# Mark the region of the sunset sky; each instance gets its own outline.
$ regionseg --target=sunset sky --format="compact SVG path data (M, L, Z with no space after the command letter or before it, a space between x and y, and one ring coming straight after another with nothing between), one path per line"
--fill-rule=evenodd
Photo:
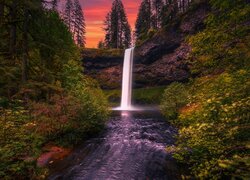
M110 11L113 0L80 0L84 12L86 24L86 47L93 48L93 47L97 47L97 45L99 41L104 39L103 23L105 19L106 14ZM138 8L141 1L142 0L123 0L124 7L128 17L128 20L132 28L133 30L136 19Z

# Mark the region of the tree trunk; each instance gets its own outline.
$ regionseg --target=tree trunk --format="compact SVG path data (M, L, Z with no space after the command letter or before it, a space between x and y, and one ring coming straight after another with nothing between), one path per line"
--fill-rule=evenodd
M4 0L0 0L0 27L3 23L4 19Z
M25 7L24 11L24 15L23 30L23 50L22 67L22 82L25 83L27 82L28 74L27 76L28 70L27 71L28 61L28 14L29 16L28 11Z
M17 8L17 2L14 0L10 8L10 48L9 50L11 58L14 59L16 52L16 28L17 30L16 25L16 16L17 12L16 14Z

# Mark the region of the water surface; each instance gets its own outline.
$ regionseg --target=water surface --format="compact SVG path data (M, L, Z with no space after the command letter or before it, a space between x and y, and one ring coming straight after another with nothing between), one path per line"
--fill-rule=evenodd
M168 145L174 144L174 140L173 136L177 133L174 128L167 124L166 120L156 111L142 111L138 112L122 111L115 111L104 133L100 137L91 139L78 148L66 159L55 166L52 174L48 179L83 180L111 180L154 179L179 179L177 169L171 155L166 153L165 148Z

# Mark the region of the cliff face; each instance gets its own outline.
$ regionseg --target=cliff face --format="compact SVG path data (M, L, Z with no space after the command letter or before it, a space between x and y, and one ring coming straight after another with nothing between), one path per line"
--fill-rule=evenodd
M177 20L164 31L160 32L135 49L134 71L134 87L140 87L162 85L166 85L174 81L186 81L190 76L187 59L192 47L185 43L186 36L197 33L200 29L204 28L203 22L209 11L207 4L200 4L200 5L192 9ZM99 57L91 58L87 56L84 57L84 61L86 73L98 80L103 88L120 88L122 74L123 52L120 56L112 57Z
M85 49L83 52L83 59L84 71L85 73L98 81L102 88L107 89L115 89L120 87L122 76L122 71L123 57L124 51L122 50L107 50L89 49Z

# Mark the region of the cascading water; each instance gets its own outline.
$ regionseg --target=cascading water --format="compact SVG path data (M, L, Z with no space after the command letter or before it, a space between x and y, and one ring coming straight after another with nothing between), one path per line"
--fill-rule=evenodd
M134 48L128 48L130 49L126 49L124 59L123 71L122 88L122 92L121 105L120 109L123 110L128 110L132 109L131 101L132 91L132 76L133 64L134 52Z

